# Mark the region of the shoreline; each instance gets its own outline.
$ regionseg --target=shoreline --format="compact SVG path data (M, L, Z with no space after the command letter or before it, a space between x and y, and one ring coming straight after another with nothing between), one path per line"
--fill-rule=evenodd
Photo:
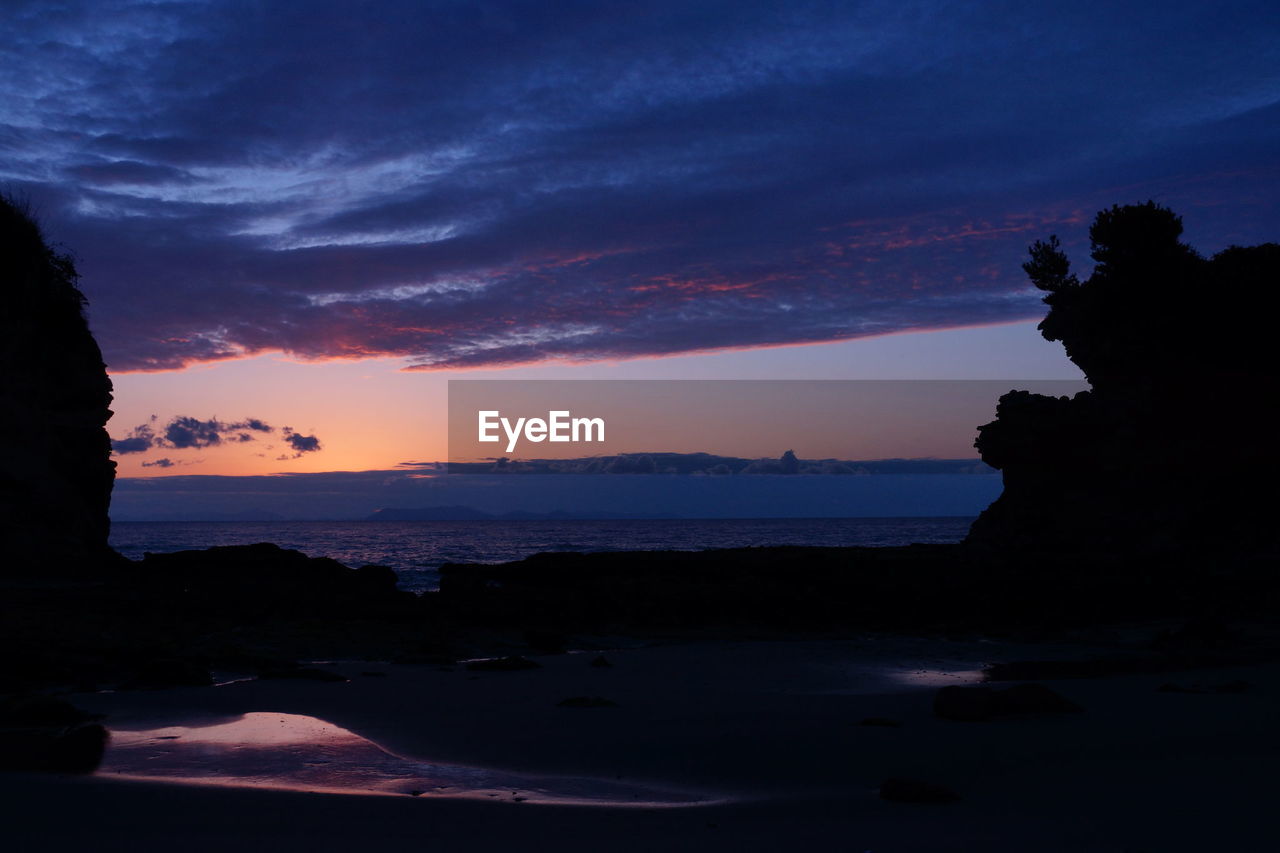
M612 667L590 667L588 655L539 656L540 669L485 673L440 667L344 663L332 668L351 676L350 682L246 681L215 687L75 695L73 699L117 729L175 722L197 710L220 718L258 711L305 714L348 730L399 756L550 776L583 776L724 793L730 802L673 809L589 807L414 797L370 797L205 787L87 777L0 775L1 797L16 809L10 835L45 850L78 840L100 849L160 850L176 821L217 821L219 828L191 849L214 849L229 842L260 850L265 823L279 824L278 849L343 850L343 821L378 821L379 850L412 839L490 849L619 850L646 849L770 850L810 837L815 849L1119 851L1210 849L1251 850L1248 838L1267 838L1270 767L1280 752L1273 726L1280 663L1180 672L1178 682L1249 681L1252 688L1238 695L1173 694L1157 690L1171 676L1157 673L1043 682L1084 706L1085 713L964 723L940 719L931 710L939 679L923 684L867 680L865 672L914 646L918 662L964 663L954 652L990 647L992 660L1020 656L1028 647L897 639L870 661L867 641L761 641L677 643L605 651ZM879 783L897 775L954 788L962 799L946 805L893 803L877 797ZM571 695L601 695L618 707L566 708L556 704ZM66 811L90 818L78 829L50 818ZM865 718L892 719L899 727L858 725Z
M347 566L266 545L151 556L95 580L7 579L12 683L55 691L114 729L168 739L158 728L224 726L247 715L287 715L351 746L354 753L297 746L285 761L253 741L217 740L213 772L236 773L305 788L325 762L374 758L353 770L403 795L378 797L83 776L0 774L0 798L14 813L8 834L22 849L170 850L176 837L191 851L396 849L429 843L446 850L823 850L1120 853L1268 849L1271 777L1280 749L1274 722L1280 698L1280 645L1261 598L1242 595L1265 568L1252 563L1214 598L1189 598L1204 578L1188 560L1155 595L1138 568L1119 580L1109 574L1121 558L1033 564L960 546L789 548L599 555L550 554L502 565L450 565L441 592L418 596L398 590L389 568ZM972 685L992 663L1003 681L971 691L1008 692L1011 677L1047 686L1073 713L1028 712L964 722L934 707L944 692ZM482 797L413 795L431 764L450 764ZM620 806L617 799L646 791L681 791L708 804ZM583 785L616 786L612 805L568 804ZM476 669L466 661L510 655L535 662Z

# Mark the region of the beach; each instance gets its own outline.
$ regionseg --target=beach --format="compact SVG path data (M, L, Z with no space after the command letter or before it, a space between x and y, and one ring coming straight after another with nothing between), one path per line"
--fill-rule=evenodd
M0 524L0 853L402 853L809 853L1271 853L1280 849L1275 799L1280 758L1280 539L1263 485L1280 479L1271 407L1280 390L1274 316L1260 309L1280 278L1279 4L661 3L44 3L4 2L0 121Z
M342 662L317 666L349 677L349 681L244 680L213 687L71 695L75 704L104 716L114 739L166 726L208 727L262 712L314 718L368 740L393 757L523 774L534 788L567 777L686 795L683 805L584 805L540 803L519 791L359 795L122 779L112 772L112 749L98 774L83 777L18 774L0 776L12 849L171 850L177 837L185 850L390 850L412 845L448 850L657 850L1083 851L1268 850L1276 840L1269 805L1280 741L1275 734L1277 664L1041 682L1083 708L1081 713L1012 716L972 723L940 719L932 708L939 687L975 683L982 663L1025 658L1038 648L991 641L944 641L870 636L837 640L676 640L602 651L610 666L591 665L598 651L533 657L539 668L490 672L451 667ZM880 797L880 784L895 777L946 786L960 798L946 803L891 802ZM569 708L559 703L570 697L600 697L615 705ZM1073 649L1059 644L1038 651L1060 659ZM258 784L289 784L267 774Z

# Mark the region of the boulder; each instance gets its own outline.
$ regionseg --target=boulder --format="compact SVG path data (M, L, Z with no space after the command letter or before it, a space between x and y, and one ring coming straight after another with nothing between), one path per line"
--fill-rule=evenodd
M58 697L39 694L23 694L0 698L0 770L67 772L91 772L100 762L108 735L101 725L90 722L94 717Z
M100 763L109 735L104 727L96 723L85 723L66 727L42 727L0 728L0 770L79 773L91 773Z

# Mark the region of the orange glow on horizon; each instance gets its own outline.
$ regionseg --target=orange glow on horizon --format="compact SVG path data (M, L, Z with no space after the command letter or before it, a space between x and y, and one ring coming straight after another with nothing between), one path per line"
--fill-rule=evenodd
M791 341L745 346L707 348L693 352L585 359L541 359L509 364L460 367L406 365L403 358L312 360L277 354L200 363L183 370L116 373L115 415L108 425L112 438L121 439L155 415L160 429L175 415L229 421L260 417L276 430L270 437L254 433L255 441L197 449L153 448L144 453L116 455L119 477L147 478L202 474L286 476L295 473L391 470L406 460L444 461L448 458L447 379L452 378L652 379L657 378L884 378L873 365L884 365L890 376L908 377L895 366L905 359L918 361L916 379L958 375L947 369L958 353L992 349L980 330L1015 326L1026 321L1011 320L1000 323L897 330L818 342ZM300 435L317 435L323 450L292 457L278 432L287 425ZM818 347L903 337L920 334L921 345L873 346L821 355ZM1054 346L1043 343L1029 323L1025 331L999 340L1026 340L1029 347L1065 361ZM734 360L755 352L797 351L797 358ZM863 356L872 356L873 373L856 369ZM702 446L693 449L714 453L725 452L725 448ZM941 352L929 355L934 340L940 340ZM657 364L653 370L626 365ZM1042 369L1042 376L1064 375ZM156 464L168 458L167 468Z

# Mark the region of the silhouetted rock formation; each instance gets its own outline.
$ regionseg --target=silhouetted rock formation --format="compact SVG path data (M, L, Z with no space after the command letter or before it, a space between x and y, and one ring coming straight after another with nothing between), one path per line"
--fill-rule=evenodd
M1180 241L1182 220L1169 210L1152 202L1100 211L1090 230L1095 270L1085 282L1074 276L1056 238L1031 246L1031 260L1023 266L1051 309L1039 328L1046 339L1063 343L1069 358L1084 371L1092 387L1068 400L1015 391L1000 398L995 421L981 427L977 445L984 461L1003 472L1005 492L974 524L968 542L1007 549L1156 555L1259 552L1274 547L1269 532L1271 505L1256 488L1269 488L1277 469L1270 411L1277 392L1277 359L1270 331L1271 317L1258 308L1266 293L1280 283L1280 244L1228 248L1208 260Z
M894 548L752 548L690 552L544 553L506 564L447 564L440 568L440 592L433 596L458 622L488 626L538 625L544 632L556 626L562 633L707 628L814 631L856 626L866 630L951 630L974 626L1051 625L1067 620L1098 621L1138 614L1137 598L1152 612L1169 612L1171 589L1163 590L1163 597L1146 595L1146 580L1127 577L1110 584L1113 597L1098 597L1096 578L1077 572L1058 571L1050 596L1048 583L1026 585L1024 571L1016 561L986 560L980 552L955 545L917 545Z
M71 259L50 249L27 211L0 196L0 273L3 277L4 310L0 314L0 458L0 571L53 563L81 567L95 563L110 554L108 508L115 470L104 425L110 416L111 387L99 349L84 318L85 299L76 286L77 274Z
M284 678L327 680L329 674L298 670L296 658L375 658L456 659L443 635L448 625L431 603L397 588L393 570L375 565L352 570L328 558L312 558L268 543L151 555L139 562L124 562L92 583L34 583L27 579L10 579L0 590L0 668L7 676L0 690L147 689L207 685L214 670Z
M59 698L35 694L0 697L0 770L39 771L86 773L95 769L100 762L108 736L104 727L91 721L92 717Z
M0 727L0 770L77 773L89 773L96 769L101 760L108 738L108 731L101 725L94 722L68 727L42 727L14 728Z
M140 586L151 594L181 606L235 616L239 620L291 618L295 616L381 614L384 607L399 608L417 601L412 594L397 589L397 574L386 566L368 565L354 570L330 558L314 558L266 542L253 545L223 546L161 554L148 553L131 570Z

